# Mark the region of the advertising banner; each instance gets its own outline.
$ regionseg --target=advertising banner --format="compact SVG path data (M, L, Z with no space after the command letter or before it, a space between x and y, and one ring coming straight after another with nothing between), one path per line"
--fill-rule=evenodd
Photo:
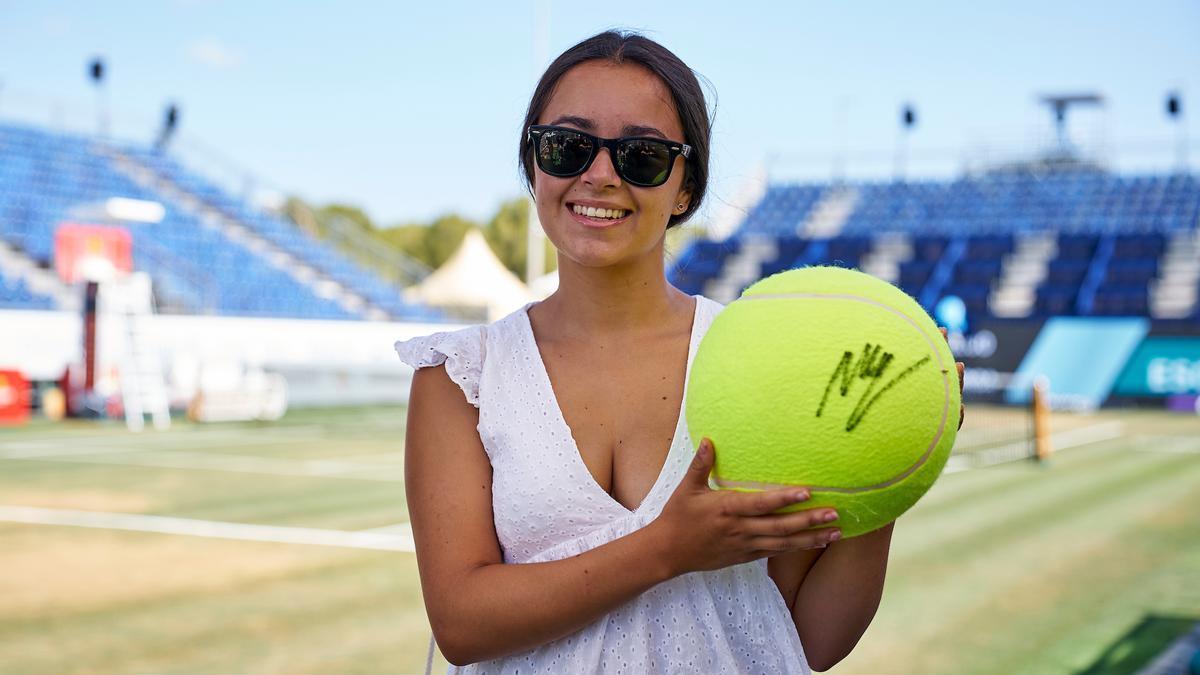
M55 231L54 256L55 268L60 278L70 285L80 280L104 281L121 272L127 273L132 270L132 240L130 232L125 228L109 226L63 223Z
M1116 382L1114 393L1121 395L1155 397L1200 393L1200 337L1151 337L1146 338L1134 352Z
M1045 377L1049 386L1049 400L1052 408L1090 410L1098 408L1112 393L1117 378L1149 331L1150 322L1143 318L1056 317L1048 320L1018 368L1005 393L1005 401L1016 404L1029 403L1033 381Z
M966 369L964 376L964 393L969 400L999 402L1011 376L1017 369L1042 327L1042 320L994 320L973 322L966 333L949 333L948 340L956 360L964 362Z
M0 370L0 426L24 424L30 418L30 396L29 385L21 373L13 370Z

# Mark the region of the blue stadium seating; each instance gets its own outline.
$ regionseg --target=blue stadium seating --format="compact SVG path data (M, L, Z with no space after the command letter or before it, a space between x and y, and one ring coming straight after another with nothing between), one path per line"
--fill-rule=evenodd
M844 224L843 235L868 235L882 231L901 231L942 235L1006 233L1049 230L1066 233L1144 233L1152 235L1191 230L1200 216L1200 184L1194 176L1184 174L1128 177L1082 171L1040 175L1028 173L973 176L947 182L904 182L870 183L851 186L859 192L858 206ZM753 233L772 235L796 234L796 228L831 186L819 185L772 186L739 227L738 235Z
M163 194L144 188L116 169L105 148L89 138L8 124L0 124L0 237L43 264L52 263L54 230L61 222L73 220L76 209L116 196L158 201L167 208L163 221L153 224L126 224L133 237L134 267L152 276L160 305L177 312L255 316L336 319L363 319L359 312L347 310L333 300L316 295L311 287L221 231L203 224L195 214ZM441 320L441 313L402 301L399 289L352 263L336 251L279 218L261 213L165 156L133 145L117 149L174 182L178 187L253 229L274 245L316 268L399 320Z
M278 217L258 211L213 183L188 170L170 157L147 150L134 147L126 149L143 163L224 214L248 226L268 241L392 314L416 320L439 320L440 314L420 306L404 302L394 287L359 267L343 255Z
M673 281L677 287L690 294L701 294L703 283L719 273L727 256L737 252L740 247L740 241L716 242L700 240L692 243L680 257L674 269Z
M805 252L808 246L808 241L796 236L789 236L785 235L776 239L777 255L773 258L763 263L760 268L762 277L766 277L781 271L792 268Z
M0 307L31 310L48 310L54 308L54 302L50 297L32 292L21 279L9 278L0 273Z
M795 235L796 226L803 222L822 195L824 186L788 186L770 186L764 196L750 211L738 230L738 235L753 233L778 236Z
M726 243L698 242L681 256L671 271L672 280L685 280L689 292L699 292L722 271L723 257L712 252L735 250L744 236L773 238L777 254L760 265L763 276L794 267L819 263L858 267L885 233L902 233L911 246L912 257L900 260L895 284L930 308L945 294L962 298L972 316L989 316L991 298L1022 234L1052 233L1055 249L1036 288L1032 315L1146 316L1150 311L1149 289L1158 277L1169 237L1196 231L1200 220L1200 182L1195 175L1120 176L1096 171L1073 171L1047 174L1013 173L966 177L951 181L868 183L835 187L857 191L857 202L835 238L806 240L800 236L808 216L834 185L772 185ZM1199 304L1191 320L1200 318Z

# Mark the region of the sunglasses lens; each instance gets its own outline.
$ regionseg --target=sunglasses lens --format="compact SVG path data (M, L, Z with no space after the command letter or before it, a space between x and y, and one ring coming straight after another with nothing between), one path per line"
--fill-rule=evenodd
M545 130L539 137L537 149L537 159L539 167L548 174L558 176L570 176L581 172L591 158L595 150L593 142L588 138L582 135L563 130Z
M648 140L634 140L621 143L617 155L617 163L623 177L632 184L643 186L657 186L663 184L669 176L671 167L671 156L669 147L664 143Z

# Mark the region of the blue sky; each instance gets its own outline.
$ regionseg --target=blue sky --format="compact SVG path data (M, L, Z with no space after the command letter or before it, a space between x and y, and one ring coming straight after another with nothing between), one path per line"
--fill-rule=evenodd
M452 210L483 219L502 199L520 194L514 147L526 103L541 67L534 38L535 14L545 18L547 58L603 28L641 29L673 50L710 81L716 95L712 196L729 200L758 166L766 165L775 178L828 179L840 154L849 177L889 175L897 148L899 105L909 100L916 106L919 122L908 143L909 174L952 175L964 166L1016 156L1050 135L1049 115L1035 102L1038 92L1097 91L1108 97L1105 109L1081 113L1071 122L1077 141L1097 147L1121 170L1169 169L1174 131L1163 113L1165 92L1182 90L1194 168L1200 162L1200 1L951 3L914 1L901 3L625 2L301 3L192 0L100 3L0 0L0 117L82 130L95 129L95 96L84 76L86 61L100 53L109 65L108 93L114 134L127 138L152 139L166 101L181 105L181 152L224 178L247 169L263 184L319 202L338 200L360 205L382 223L427 219ZM217 168L228 160L237 171Z

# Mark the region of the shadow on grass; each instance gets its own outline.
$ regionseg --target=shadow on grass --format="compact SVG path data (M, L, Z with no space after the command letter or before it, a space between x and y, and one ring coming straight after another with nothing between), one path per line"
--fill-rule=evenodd
M1146 666L1163 652L1178 638L1200 625L1200 617L1157 616L1150 615L1143 618L1141 622L1109 647L1097 660L1084 670L1078 671L1075 675L1127 675L1137 672Z

